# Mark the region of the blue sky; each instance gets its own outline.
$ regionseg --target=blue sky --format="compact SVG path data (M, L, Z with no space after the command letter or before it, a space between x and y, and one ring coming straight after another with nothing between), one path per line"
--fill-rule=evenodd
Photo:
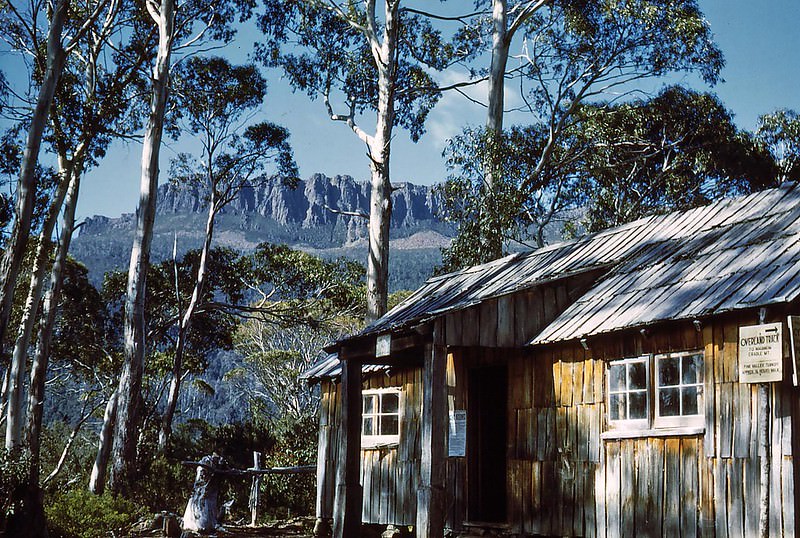
M800 111L800 34L796 27L800 20L800 0L766 0L759 2L740 0L698 0L727 60L722 74L724 81L712 89L732 112L739 127L750 130L756 128L758 116L783 107ZM303 179L318 171L327 175L347 174L361 180L369 177L365 148L345 125L328 120L321 101L310 101L304 94L293 94L285 83L272 73L265 108L266 118L289 128L296 159ZM484 110L455 93L444 97L430 115L427 125L427 134L415 145L404 131L396 130L391 161L393 182L408 181L425 184L441 181L447 174L441 154L446 140L459 132L465 124L482 124ZM111 216L134 211L138 198L141 146L134 143L119 144L113 147L102 165L88 174L83 184L78 219L97 214ZM247 32L225 51L230 57L241 60L248 54L257 35ZM182 144L170 143L162 150L162 183L166 178L169 159L185 149ZM696 89L707 89L696 83L693 76L683 80ZM364 127L369 126L372 117L364 119ZM651 90L658 90L654 82Z

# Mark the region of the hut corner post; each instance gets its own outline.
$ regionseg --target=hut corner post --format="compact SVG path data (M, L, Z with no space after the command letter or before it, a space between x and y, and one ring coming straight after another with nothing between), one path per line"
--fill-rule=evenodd
M343 395L341 413L341 434L337 465L336 495L334 505L334 537L341 538L359 536L360 532L363 493L360 481L360 442L362 413L361 390L361 361L347 358L343 348L340 355L342 362L342 382L341 391Z
M769 400L771 387L769 383L760 383L758 389L759 411L760 418L759 427L759 451L762 455L760 469L760 492L761 490L759 521L759 534L760 538L769 538L769 509L770 499L769 499L771 459L768 428L771 421Z
M434 538L444 536L444 485L447 415L447 396L445 388L446 368L446 350L444 334L444 326L441 320L437 320L433 334L433 342L425 346L425 360L423 376L423 403L421 437L421 474L417 508L416 535Z

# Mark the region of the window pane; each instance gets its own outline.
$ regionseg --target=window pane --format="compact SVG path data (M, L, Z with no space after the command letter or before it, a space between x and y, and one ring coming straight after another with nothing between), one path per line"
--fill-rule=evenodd
M398 415L383 415L381 419L381 435L395 435L399 434Z
M627 418L626 407L626 394L611 394L609 401L609 412L610 420L624 420Z
M363 420L362 435L376 435L374 424L375 422L375 416L370 416L368 417L364 417Z
M698 387L694 386L695 387L684 387L682 390L683 415L698 415L699 411L702 407L702 395Z
M399 408L399 394L395 393L387 393L382 395L381 410L382 413L397 413Z
M629 394L629 419L643 419L647 417L647 407L646 409L647 401L646 392L633 392Z
M662 358L658 360L658 366L659 386L679 385L679 359L674 357L668 357L666 358Z
M647 384L646 367L644 362L629 363L629 389L646 389Z
M703 365L703 357L700 353L695 355L687 356L682 358L683 377L682 378L683 384L693 384L702 383Z
M365 395L363 398L364 407L363 405L363 414L374 414L376 408L375 403L376 395Z
M609 386L611 392L618 392L626 389L625 374L626 367L623 363L609 366Z
M680 389L677 388L659 389L659 416L676 416L680 415L680 410L679 393Z

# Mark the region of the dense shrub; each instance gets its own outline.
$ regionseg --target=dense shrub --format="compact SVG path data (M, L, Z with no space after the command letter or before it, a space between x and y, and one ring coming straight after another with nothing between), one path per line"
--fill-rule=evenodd
M51 497L45 509L51 538L100 538L114 534L118 535L125 534L127 530L142 514L142 509L132 502L106 494L98 497L83 489L75 489L63 493L59 493Z
M262 505L270 515L279 518L289 516L313 514L316 491L316 473L304 473L304 474L266 475L266 479L262 481ZM289 467L311 465L315 464L317 455L317 430L316 419L308 420L291 424L284 424L278 431L276 445L266 457L266 467Z
M25 458L13 457L6 449L0 448L0 532L5 530L8 519L23 509L22 503L24 498L23 494L24 490L27 486L27 475L28 463Z

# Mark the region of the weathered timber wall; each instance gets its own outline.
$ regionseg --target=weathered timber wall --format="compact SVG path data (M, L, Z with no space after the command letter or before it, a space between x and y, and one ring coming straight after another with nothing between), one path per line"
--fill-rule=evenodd
M759 474L757 385L738 384L737 344L738 326L756 323L754 319L728 317L697 332L691 324L672 324L643 337L637 332L591 341L587 352L578 344L557 346L535 352L519 352L509 356L509 431L508 478L509 522L514 533L571 536L694 536L741 537L758 535ZM706 360L705 382L706 432L700 435L625 439L600 439L600 433L605 430L605 361L643 353L704 349ZM771 442L770 536L794 536L796 526L792 429L797 413L797 390L787 381L773 384L771 394L772 418L769 425ZM473 361L474 349L461 354L466 365ZM457 469L451 478L454 489L462 480ZM491 350L482 350L485 358L497 354Z
M521 347L525 345L589 288L600 272L591 271L573 277L541 286L485 301L477 305L447 314L445 321L446 345L451 346L512 347Z
M509 531L518 535L599 536L681 536L742 537L757 536L760 495L757 386L738 383L738 326L756 324L755 313L722 316L705 321L700 332L689 322L675 322L649 328L645 335L632 331L589 339L587 351L577 342L531 350L520 345L569 301L570 290L546 292L556 303L547 308L541 303L545 290L497 299L494 306L478 306L447 316L448 355L446 381L449 410L468 409L467 381L469 369L506 363L508 370L507 486ZM642 354L703 349L705 357L704 392L706 424L704 434L626 439L600 438L606 427L605 380L607 361ZM363 518L367 523L414 525L419 467L419 422L421 395L420 369L365 380L364 388L403 385L405 406L400 446L391 450L362 450ZM793 458L800 442L792 433L800 414L799 390L791 385L791 372L787 363L783 382L772 384L770 432L770 536L795 536L798 509L794 485L799 473ZM329 518L333 502L339 404L335 385L323 384L320 455L327 454L318 514ZM446 518L448 527L459 530L467 520L467 458L449 457L446 466Z
M382 374L365 377L361 388L368 389L398 386L402 388L402 400L399 444L393 447L378 449L361 449L361 483L363 487L362 522L367 523L405 525L414 525L416 521L416 503L419 480L420 441L419 423L421 410L422 383L421 369L410 369L388 375ZM325 457L324 473L318 473L317 517L331 518L333 514L337 455L340 431L338 426L341 407L339 385L324 380L321 387L320 439L319 457Z

